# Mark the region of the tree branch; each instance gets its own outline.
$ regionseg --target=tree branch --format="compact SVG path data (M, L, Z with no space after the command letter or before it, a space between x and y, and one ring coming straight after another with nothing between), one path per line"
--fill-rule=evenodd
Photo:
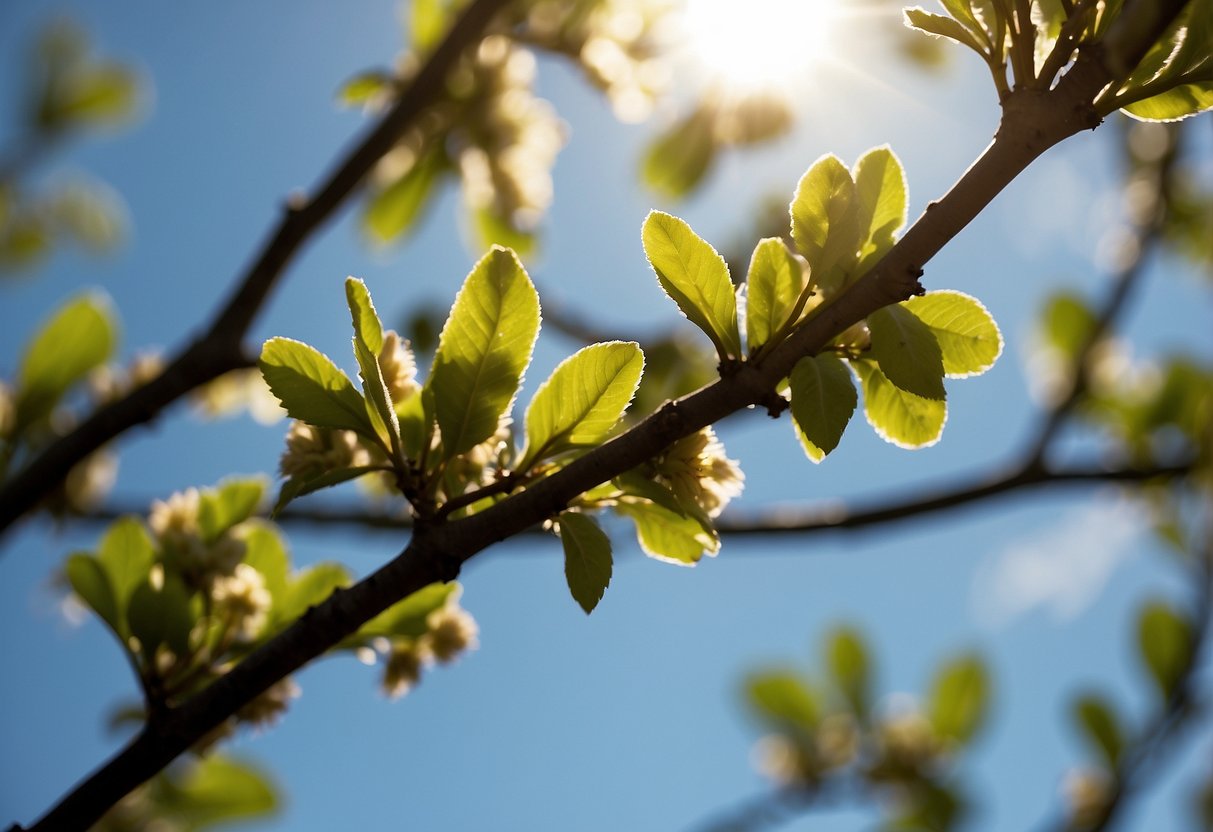
M428 107L444 95L446 77L469 45L481 38L495 16L512 0L474 0L391 108L337 166L309 200L289 203L282 220L238 282L230 297L205 330L179 352L159 376L123 397L97 410L76 429L54 442L0 488L0 534L45 498L67 475L71 468L103 445L131 428L153 421L166 407L197 387L243 364L242 340L279 279L298 252L352 194L375 164Z
M801 357L818 352L831 338L883 306L920 292L921 267L969 222L1032 161L1056 143L1098 123L1092 105L1095 95L1114 79L1092 52L1086 53L1052 91L1019 90L1004 101L1004 118L993 143L947 195L926 212L875 268L812 318L762 361L742 364L736 371L693 394L666 405L646 420L525 490L467 518L418 529L403 552L372 575L349 588L335 591L326 601L309 609L298 621L243 660L227 674L135 737L126 747L77 786L30 829L41 832L86 828L133 788L150 778L229 716L279 680L321 655L391 604L436 581L455 580L463 564L484 549L558 513L577 496L652 457L673 442L767 397ZM473 8L488 5L488 0L479 0Z

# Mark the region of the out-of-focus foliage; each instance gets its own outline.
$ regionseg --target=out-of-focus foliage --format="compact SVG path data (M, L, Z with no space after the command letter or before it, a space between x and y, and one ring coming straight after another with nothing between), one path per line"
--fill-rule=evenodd
M85 32L67 19L49 25L31 55L26 74L26 106L19 115L11 147L0 148L0 275L31 268L51 253L57 244L76 244L91 252L109 252L123 239L127 213L120 197L104 183L79 173L36 177L33 170L69 141L127 125L134 120L147 97L148 83L128 65L93 55Z
M279 799L276 786L268 776L250 764L216 754L203 758L183 762L164 771L125 798L105 815L93 828L94 832L144 832L155 829L159 832L197 832L234 822L270 817L278 811Z
M750 673L744 684L744 699L762 727L771 732L758 743L758 766L781 786L781 794L800 793L799 807L810 810L817 799L829 801L832 795L845 794L866 802L873 799L885 807L885 828L946 830L958 827L968 814L969 800L959 774L963 765L963 754L983 726L989 710L990 684L984 662L974 654L962 655L941 664L922 699L901 693L877 699L877 666L861 632L853 626L840 626L826 634L823 646L824 673L809 677L790 667Z

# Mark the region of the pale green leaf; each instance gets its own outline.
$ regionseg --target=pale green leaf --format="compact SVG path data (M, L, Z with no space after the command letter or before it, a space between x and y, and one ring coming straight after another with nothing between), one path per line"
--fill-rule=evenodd
M1139 120L1169 122L1183 119L1213 109L1213 78L1208 78L1201 82L1182 85L1124 107L1123 112ZM1213 76L1212 66L1204 75Z
M869 423L881 438L897 446L909 449L928 447L935 444L941 436L947 416L946 401L926 399L900 389L889 381L874 362L861 360L852 362L852 366L860 377L864 395L865 415Z
M121 639L125 629L119 605L112 584L103 565L91 555L82 553L69 556L65 568L66 577L74 593L110 627Z
M588 346L562 362L537 391L525 417L527 450L519 470L525 470L536 461L573 449L591 446L605 439L621 418L637 388L643 370L644 358L639 346L632 342L611 342Z
M147 578L155 558L154 546L142 522L137 517L124 517L117 520L108 527L98 546L97 559L106 572L114 595L120 626L117 631L122 635L126 635L125 616L130 597L136 586Z
M817 696L805 680L795 673L787 671L767 671L750 675L745 682L745 695L752 710L766 722L779 729L792 730L805 737L811 736L820 718L820 706Z
M730 280L727 264L711 245L701 238L682 219L654 210L647 216L642 229L643 247L663 289L675 302L686 317L708 335L722 358L741 357L735 290Z
M1174 692L1187 671L1192 659L1193 629L1189 622L1172 608L1167 602L1155 600L1144 605L1138 616L1138 650L1152 679L1158 687L1161 699L1168 699Z
M445 33L449 25L449 17L454 4L453 0L413 0L409 7L408 20L411 42L414 49L423 55L435 47Z
M746 283L746 337L748 350L751 354L774 337L789 320L798 300L805 288L806 276L800 262L779 238L764 238L755 248L750 262Z
M819 462L836 447L857 406L857 395L851 374L841 359L829 354L803 358L796 364L789 378L791 395L791 409L798 436L809 458L814 462Z
M497 246L509 249L518 256L524 258L529 257L536 251L536 238L534 233L515 224L510 216L503 214L497 206L491 204L485 207L472 209L470 219L475 236L480 245L486 248Z
M435 190L435 186L446 168L445 157L440 151L435 150L423 154L409 169L393 182L375 193L368 200L363 218L363 227L373 242L384 244L400 239L414 228Z
M91 293L78 296L66 302L40 328L25 349L18 374L17 394L18 430L44 417L71 386L83 380L89 371L104 364L112 355L118 338L117 327L109 302L105 297Z
M275 605L286 590L290 568L290 560L281 534L275 525L264 521L253 520L241 527L240 539L245 543L246 551L244 563L260 572L266 587Z
M466 452L493 434L515 396L524 371L530 360L540 323L539 297L516 255L507 249L494 248L474 267L457 296L450 315L442 331L434 363L426 388L433 392L436 419L442 435L443 453L447 459Z
M612 557L610 541L606 535L590 517L577 512L564 512L559 517L558 530L565 556L565 572L567 584L574 599L588 616L598 604L611 580L612 570Z
M354 332L353 345L363 385L364 396L378 435L387 437L389 456L398 463L401 459L398 418L379 363L379 356L383 343L383 331L381 322L365 284L360 280L349 276L344 284Z
M346 278L345 287L347 302L351 315L353 330L356 337L361 338L369 350L376 355L382 350L383 332L382 324L365 283L361 280L351 276Z
M351 577L343 565L332 562L322 562L301 571L289 582L280 602L276 602L272 611L273 624L285 625L294 621L310 608L323 602L337 589L347 586L351 583Z
M259 363L262 374L271 391L292 418L319 427L353 430L368 438L376 436L363 398L347 376L325 355L307 344L283 337L275 337L265 343Z
M962 745L968 742L983 724L989 707L989 679L984 663L978 655L965 655L943 665L936 674L928 703L928 714L936 735L942 739Z
M369 104L383 93L393 90L395 86L395 78L387 73L379 70L370 70L358 74L345 81L338 90L336 98L340 105L349 107Z
M861 633L853 627L841 626L831 631L826 638L826 663L835 684L855 713L861 716L866 714L871 697L872 675L871 661L866 643Z
M685 566L692 566L700 560L704 554L713 555L719 550L719 540L706 532L698 521L653 503L624 503L614 507L617 512L631 518L636 525L639 544L646 555L655 559Z
M905 24L933 36L940 36L950 39L968 47L984 57L987 53L987 49L969 29L954 19L941 15L930 13L919 7L904 9Z
M943 384L944 368L941 349L930 328L904 306L894 304L882 308L868 316L867 323L871 336L871 355L877 362L886 378L902 390L928 399L943 400L947 395Z
M200 530L205 541L212 541L233 526L251 517L262 500L266 484L261 477L249 478L235 478L227 480L214 489L205 489L200 496L198 518Z
M907 217L907 188L904 172L899 160L888 146L871 149L859 159L853 170L858 206L858 223L860 230L860 258L865 265L870 266L894 245L894 236L905 224Z
M412 593L363 625L351 641L351 646L365 642L368 638L381 637L399 637L418 638L429 630L427 619L432 613L448 604L455 603L463 590L458 582L431 584Z
M813 279L821 286L834 286L840 275L835 272L847 272L854 264L865 229L860 227L859 198L850 172L836 156L827 155L816 161L799 181L790 209L792 237L800 254L809 262Z
M982 374L994 365L1003 348L1003 339L995 321L986 308L975 298L957 291L946 290L931 292L905 301L902 305L929 327L941 350L944 370L949 378L963 378Z
M169 785L155 782L153 793L159 795L164 814L186 830L201 830L222 823L271 815L278 807L278 797L272 782L253 766L211 753L204 757L196 757L193 763Z
M645 150L641 167L642 178L647 186L661 195L673 199L681 198L693 191L710 169L718 149L715 133L715 117L711 108L700 107L656 137Z

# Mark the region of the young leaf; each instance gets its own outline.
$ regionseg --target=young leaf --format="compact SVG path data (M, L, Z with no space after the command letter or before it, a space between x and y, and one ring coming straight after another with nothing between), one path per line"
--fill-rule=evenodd
M378 70L369 70L357 74L343 82L336 95L337 104L348 107L365 105L369 103L382 93L391 90L395 84L395 78L388 73Z
M415 224L422 214L446 165L445 158L441 152L431 151L423 154L408 171L386 187L371 196L367 203L363 219L363 228L374 243L386 244L400 239L414 228Z
M68 559L65 570L70 585L74 593L91 609L122 639L125 628L113 587L104 567L91 555L82 553L73 555Z
M67 389L84 378L89 371L103 364L111 357L117 341L117 327L108 300L100 295L84 294L66 302L43 324L25 350L18 374L17 422L20 428L46 416Z
M938 14L930 13L919 7L904 9L905 25L917 29L929 35L946 37L968 47L984 57L986 53L986 49L974 35L964 26L954 19Z
M760 241L754 250L750 263L746 283L746 336L748 351L752 354L771 339L788 322L797 301L805 287L805 275L800 263L779 238L767 238Z
M820 707L816 696L807 683L794 673L785 671L769 671L751 675L745 682L745 694L751 708L765 721L778 728L795 730L802 735L811 735L820 718Z
M790 207L792 236L799 252L808 261L815 279L820 285L831 285L838 277L834 270L848 270L854 264L864 230L860 225L859 202L855 184L850 172L836 156L826 155L815 162L800 180Z
M930 328L899 303L881 308L867 317L867 322L871 337L871 355L877 362L886 378L902 390L931 400L942 400L947 396L943 384L944 369L941 349Z
M857 395L852 377L845 364L836 356L824 354L801 359L794 368L789 378L791 395L791 409L798 436L810 460L817 463L836 447L857 406Z
M244 562L260 573L264 581L265 587L276 605L286 590L290 568L290 560L281 535L273 524L258 520L254 520L242 527L241 537L246 547Z
M887 379L874 361L860 360L851 362L860 379L864 394L865 416L879 437L892 444L909 449L928 447L935 444L941 436L947 416L946 402L942 400L926 399L900 389Z
M402 462L400 447L400 428L392 400L385 381L379 361L379 354L383 345L383 333L381 323L365 284L360 280L349 276L345 284L348 305L350 310L354 332L353 345L356 358L359 365L365 399L375 425L377 437L386 434L388 441L387 449L391 459L398 464Z
M938 672L933 683L929 706L930 718L936 734L942 739L950 740L962 745L968 742L982 725L988 708L989 686L988 675L982 660L977 655L966 655L944 665Z
M150 578L139 584L131 593L127 615L127 621L131 635L138 639L144 656L150 660L162 643L179 656L185 655L189 648L189 637L195 623L195 616L190 604L190 594L180 577L171 573L165 573L162 581L154 583Z
M200 496L198 520L203 539L211 541L233 526L251 517L262 499L265 489L265 482L259 478L229 479L217 488L204 490Z
M376 437L363 399L350 380L327 356L306 344L288 338L276 337L265 342L259 364L262 374L268 386L290 416L300 421L320 427L352 430L368 438Z
M269 815L276 809L278 798L271 781L253 767L218 755L212 754L198 759L173 782L168 782L169 775L163 775L164 780L156 793L171 796L164 798L169 807L166 814L179 821L184 829L201 830L221 823Z
M1124 734L1114 710L1104 697L1097 694L1087 694L1074 701L1072 717L1081 730L1084 737L1094 750L1098 752L1109 770L1115 769L1125 744Z
M1190 664L1193 638L1191 625L1169 605L1162 601L1151 601L1143 607L1138 618L1138 641L1140 654L1163 699L1170 698Z
M676 199L686 196L698 185L710 168L717 151L714 110L701 106L654 139L645 150L642 165L642 178L647 186L663 196Z
M715 555L719 548L719 540L708 534L696 519L682 515L662 506L651 503L622 503L614 508L619 513L629 517L635 522L639 544L646 555L655 559L685 566L694 566L705 554Z
M588 346L562 362L537 391L525 417L527 450L519 470L525 470L536 461L571 449L589 446L602 441L616 425L635 393L642 373L644 358L638 345L631 342L611 342Z
M1125 106L1121 111L1137 119L1143 121L1167 122L1176 121L1213 109L1213 66L1199 74L1200 81L1179 85L1159 94Z
M905 224L907 217L907 189L904 171L899 160L887 145L870 150L859 159L853 169L853 175L859 207L859 226L861 230L860 259L881 257L893 244L895 235Z
M735 290L730 280L727 264L711 245L695 234L688 224L679 218L654 210L647 216L642 229L643 247L662 288L676 303L685 316L709 336L722 359L741 356Z
M154 545L141 521L134 517L123 517L111 524L107 529L98 547L97 560L106 573L113 592L120 626L117 631L122 636L126 636L126 613L130 597L136 586L147 578L155 557Z
M563 512L558 520L558 530L565 556L565 575L571 594L587 615L591 613L603 596L612 576L612 553L609 539L591 518L578 512Z
M986 308L975 298L960 292L948 290L930 292L925 295L912 298L900 304L930 328L941 350L944 370L949 378L963 378L982 374L994 365L1003 348L1003 339L995 321Z
M843 626L835 629L828 635L826 643L826 662L835 683L855 713L860 716L866 715L871 692L871 663L867 648L862 636L855 628Z
M382 324L364 281L351 276L345 280L345 291L355 337L361 339L371 353L378 355L382 348L383 338Z
M290 580L280 602L276 601L272 611L272 623L276 625L286 625L298 618L310 607L322 603L337 589L349 585L351 581L348 571L341 564L330 562L322 562L303 570Z
M275 517L293 500L322 489L332 487L382 469L374 466L363 466L329 471L313 477L294 477L283 483L277 499L270 516Z
M540 316L538 294L514 252L495 246L472 270L458 294L442 333L426 388L432 391L437 422L441 432L444 456L448 459L464 453L496 432L500 417L508 410L530 359L539 328Z

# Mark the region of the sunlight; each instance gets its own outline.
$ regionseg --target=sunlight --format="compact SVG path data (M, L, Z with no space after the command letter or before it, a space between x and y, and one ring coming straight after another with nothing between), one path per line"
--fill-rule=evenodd
M804 83L813 65L825 58L830 49L832 24L837 14L838 0L685 0L684 34L689 52L717 81L739 92Z

